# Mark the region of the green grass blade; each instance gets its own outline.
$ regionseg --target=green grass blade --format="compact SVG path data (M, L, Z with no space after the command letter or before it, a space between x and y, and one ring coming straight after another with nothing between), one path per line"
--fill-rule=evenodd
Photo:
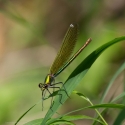
M101 108L111 108L120 109L124 109L125 107L125 105L123 104L96 104L98 105L89 106L78 109L65 114L65 116L70 114L74 113L87 109L95 109L98 108L96 109ZM60 117L61 117L61 116L60 115Z
M16 122L14 125L17 125L18 122L29 112L32 108L36 106L36 104L31 107L21 116L20 117Z
M55 123L60 120L69 121L84 120L82 119L92 120L96 121L102 124L105 124L103 122L97 119L93 118L89 116L83 115L72 115L68 116L63 116L58 118L52 119L49 121L49 124Z
M88 107L89 108L95 108L93 109L98 108L116 108L121 109L125 108L125 105L123 104L98 104L100 105L96 105Z
M49 119L49 121L44 125L49 125L55 121L57 120L55 119L60 119L65 118L65 115L67 118L67 115L78 112L84 110L88 109L92 109L105 108L109 108L120 109L124 109L125 107L125 105L121 104L99 104L101 105L96 105L84 107L73 111L67 113L58 117L59 118L53 119ZM99 119L94 120L96 121ZM71 120L70 118L69 120ZM87 116L86 115L86 117L87 117ZM99 121L98 120L98 122L99 122Z
M61 119L58 119L57 121L57 119L50 124L51 125L60 125L62 124L65 125L63 124L68 125L75 125L75 124L69 121Z
M123 77L123 86L124 86L123 90L125 93L125 67L124 65ZM122 102L123 103L125 104L125 97L124 95ZM124 61L124 63L125 63L125 62Z
M102 104L108 92L115 80L118 76L125 68L125 62L124 62L114 75L110 82L109 83L107 87L108 88L106 88L101 100L101 102Z
M33 120L29 122L24 124L25 125L40 125L40 124L43 119L37 119Z
M114 102L115 102L124 97L125 97L125 92L124 92L120 94L114 98L111 102L111 103Z
M21 115L14 125L18 125L17 124L27 113L39 103L41 102L41 100L29 108L26 112Z
M113 77L110 81L102 96L100 103L103 103L105 98L108 93L108 92L113 84L115 80L118 76L125 68L125 61L116 72ZM112 103L113 103L122 98L125 97L125 92L124 92L120 94L114 98L112 98L114 99L109 102ZM103 110L101 114L107 111ZM97 122L96 121L92 124L95 125Z
M91 66L104 50L105 50L112 45L121 41L125 40L125 36L117 38L116 38L113 40L103 45L94 51L84 60L82 62L71 74L64 84L66 89L68 93L69 96L71 93L79 83L80 83L84 76L87 72L88 70ZM57 95L54 101L54 103L52 109L53 110L49 109L44 119L43 118L43 123L42 121L41 125L47 125L47 123L46 123L48 119L50 119L52 116L57 110L61 105L60 101L59 103L60 97L58 96ZM60 91L59 93L63 95L61 101L63 103L65 102L68 97L67 96L65 92L66 91Z
M87 101L89 103L90 103L91 106L95 105L89 100L91 99L88 98L84 95L83 94L76 91L73 91L73 92L83 99ZM105 120L101 115L99 111L96 109L95 110L96 112L100 118L104 123L106 125L108 125Z
M83 115L72 115L70 116L66 116L62 117L62 119L70 121L80 120L84 119L97 121L98 122L102 124L103 124L103 122L99 120L89 116Z
M108 104L99 104L91 106L81 108L70 112L65 114L65 115L69 115L69 114L77 112L82 110L89 109L97 109L95 108L99 109L97 108L103 108L107 109L107 108L120 109L124 109L125 107L125 105L123 104L110 104L106 103Z
M122 120L125 120L125 107L119 114L116 119L113 125L122 125L120 124L124 121Z
M54 119L52 123L51 121L51 125L55 125L59 124L59 125L63 124L70 125L75 125L75 124L67 120L61 119ZM43 119L35 119L37 120L33 120L23 125L40 125L40 124Z

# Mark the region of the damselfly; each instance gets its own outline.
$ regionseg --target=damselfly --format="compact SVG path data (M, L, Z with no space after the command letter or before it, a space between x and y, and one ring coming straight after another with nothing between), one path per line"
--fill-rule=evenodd
M44 100L45 96L45 91L48 91L50 95L52 94L49 89L50 88L54 88L52 89L56 88L60 89L60 87L57 87L54 85L61 84L64 86L62 82L59 82L55 83L55 77L56 77L71 63L82 51L91 41L91 38L89 38L83 46L71 57L71 55L76 43L78 32L78 28L77 24L71 24L69 27L67 32L65 36L61 47L51 67L48 74L47 75L45 79L44 83L39 83L39 88L41 88L42 92L42 100ZM68 95L66 91L67 97ZM42 102L42 106L43 108L43 104ZM61 103L61 100L60 101Z

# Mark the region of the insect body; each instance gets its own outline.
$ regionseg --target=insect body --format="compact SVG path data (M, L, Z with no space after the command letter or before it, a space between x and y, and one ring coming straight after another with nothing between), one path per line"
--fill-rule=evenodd
M44 83L40 83L39 85L39 89L40 87L42 91L42 98L44 101L45 93L46 89L49 93L51 96L51 91L50 93L49 88L54 88L52 89L56 88L60 89L60 87L56 87L55 85L60 84L62 84L64 88L65 90L65 88L62 82L55 83L55 77L56 77L71 63L82 51L91 41L91 38L89 38L83 46L71 57L71 55L76 43L78 31L78 26L75 24L71 24L69 27L69 28L65 36L61 47L51 67L49 73L46 77ZM67 92L65 91L67 95L68 96Z

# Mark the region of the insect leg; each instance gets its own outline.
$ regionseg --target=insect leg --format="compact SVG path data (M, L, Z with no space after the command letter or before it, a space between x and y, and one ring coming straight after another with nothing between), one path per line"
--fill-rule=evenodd
M45 88L42 92L42 112L43 110L43 106L44 108L43 103L44 100L45 94L44 90L45 92Z
M53 101L53 95L52 97L51 104L55 103ZM55 90L55 86L53 84L53 93ZM53 83L55 83L55 79L53 79ZM51 83L50 87L52 85ZM52 108L52 105L51 106Z
M59 82L51 85L61 84L62 84L62 85L64 88L64 90L67 96L70 98L68 94L64 85L63 82Z
M53 98L52 96L51 103L50 109L53 111L52 108L53 102L52 104ZM50 89L46 89L49 93L51 96L51 92L48 90Z
M62 101L62 94L58 94L60 97L59 101L62 105L61 99ZM52 85L53 86L48 87L51 88L59 88L57 89L61 90L60 87L56 87Z

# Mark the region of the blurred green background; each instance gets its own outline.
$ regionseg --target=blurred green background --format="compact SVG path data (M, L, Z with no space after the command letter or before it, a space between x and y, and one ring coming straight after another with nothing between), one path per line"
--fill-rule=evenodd
M7 125L13 124L26 110L41 99L41 91L38 87L39 82L44 82L44 79L52 63L61 44L63 38L69 25L74 22L79 24L79 32L78 41L75 50L79 49L84 43L87 39L91 37L93 41L66 70L59 75L56 81L62 81L64 82L77 65L88 55L94 50L98 47L107 42L117 37L125 35L125 0L104 0L100 1L90 0L91 1L85 0L40 0L0 0L0 124ZM84 78L81 84L75 89L89 96L96 104L109 81L112 77L115 72L124 61L125 59L125 42L122 42L111 47L102 54L97 60ZM44 110L43 112L41 104L38 105L24 117L20 124L27 122L34 119L44 117L45 114L50 105L50 100L44 101ZM83 102L76 96L72 95L70 99L65 103L61 110L61 111L66 112L79 107L83 106L84 102ZM115 87L109 92L115 91L120 88L121 84L123 81L122 73L117 80ZM92 115L91 111L87 111L82 114ZM89 124L89 121L85 121L86 125ZM81 125L80 122L76 123ZM123 89L121 87L120 91Z

